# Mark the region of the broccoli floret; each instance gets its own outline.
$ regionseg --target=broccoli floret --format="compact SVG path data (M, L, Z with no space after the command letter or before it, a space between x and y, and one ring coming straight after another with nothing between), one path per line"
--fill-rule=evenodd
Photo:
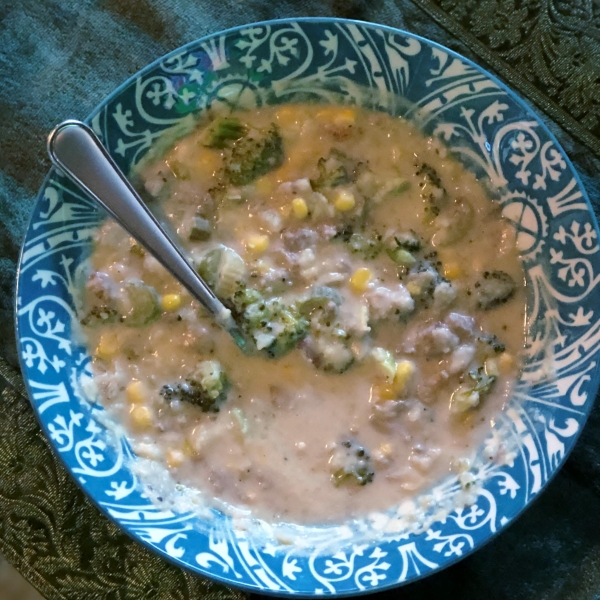
M504 352L506 348L504 344L500 341L498 337L492 334L483 334L476 339L481 347L481 350L485 357L485 359L495 354L500 354Z
M176 399L198 406L204 412L218 412L227 398L228 391L230 386L229 381L219 362L215 361L204 361L199 363L194 373L182 383L171 385L163 385L160 394L168 401Z
M230 302L226 302L238 324L248 336L255 340L257 348L265 351L270 357L279 357L293 349L306 335L308 331L308 322L301 313L296 304L287 304L279 299L265 299L258 291L245 287L235 293Z
M426 163L421 163L416 165L416 176L421 177L422 181L419 185L421 189L421 196L426 204L425 211L435 218L449 202L449 195L444 187L436 170L430 165Z
M380 254L383 248L382 243L382 236L379 234L373 234L370 236L355 233L350 236L348 242L349 246L352 252L361 254L365 260L373 260Z
M216 122L209 132L207 141L205 145L210 148L223 149L231 145L231 143L236 141L243 137L247 131L247 127L241 123L239 119L232 117L225 117Z
M383 248L382 240L382 236L375 232L370 235L366 235L354 232L354 227L351 225L346 225L338 230L332 239L341 241L347 243L352 252L361 254L367 260L375 259L381 252Z
M351 225L345 225L336 232L332 239L342 241L348 243L354 233L354 227Z
M80 323L85 326L92 327L103 324L113 323L119 320L119 312L113 307L106 305L95 305L89 309L85 316L81 318Z
M268 130L264 131L256 129L252 129L232 144L231 148L225 153L224 161L225 165L224 170L225 176L231 184L238 186L248 185L258 178L279 167L283 164L284 158L283 140L276 125L272 124Z
M485 310L489 310L507 302L515 294L516 285L512 277L507 272L496 270L494 271L487 271L483 273L483 279L479 281L475 284L478 308Z
M410 252L418 252L422 247L422 243L416 233L411 231L397 234L394 236L394 240L397 247L406 250Z
M277 299L271 299L252 303L246 308L242 316L242 327L249 335L255 339L259 350L264 350L270 357L279 357L291 350L305 337L308 331L308 322L299 312L295 305L288 305Z
M355 441L350 439L342 442L336 446L329 463L332 470L332 483L337 487L343 484L351 484L363 486L373 481L375 473L372 467L369 453L359 444Z
M319 173L319 177L310 181L313 190L318 190L336 187L340 185L351 183L355 181L359 164L340 150L333 148L327 158L323 157L319 159L317 166Z
M462 413L479 405L482 399L490 393L497 379L496 375L488 375L484 367L480 367L469 372L469 376L473 383L464 383L453 393L451 401L451 412L456 413Z

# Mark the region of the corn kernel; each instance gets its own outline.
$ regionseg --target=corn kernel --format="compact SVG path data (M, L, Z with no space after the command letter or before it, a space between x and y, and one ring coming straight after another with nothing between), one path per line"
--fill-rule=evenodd
M166 294L161 297L161 305L163 310L171 312L177 310L181 307L182 301L180 294Z
M292 209L294 214L296 218L300 219L304 219L308 214L308 208L306 203L304 199L300 197L292 199Z
M407 289L411 295L412 296L416 296L420 295L422 290L420 286L415 282L408 282L406 286Z
M498 365L500 371L505 372L509 371L514 365L514 358L511 354L507 352L503 352L497 359Z
M396 371L393 384L395 391L399 394L403 392L407 385L415 370L414 364L410 361L406 360L401 360L403 361L399 361L396 367Z
M268 249L269 245L269 240L268 236L264 235L254 235L247 238L245 245L248 251L259 254L264 252Z
M454 280L464 276L464 272L458 263L450 262L445 264L443 268L445 277L450 280Z
M125 391L127 399L130 403L137 404L141 404L145 402L148 395L146 387L143 382L138 380L134 380L127 386Z
M120 347L116 333L107 332L101 335L95 354L100 358L107 360L114 356L118 352Z
M169 448L166 453L166 457L167 465L171 468L176 468L182 465L185 461L186 457L183 451L177 449Z
M337 195L334 204L334 206L337 211L344 212L352 210L356 204L354 194L347 190L340 190Z
M372 398L374 403L383 402L395 399L397 396L393 386L387 383L381 383L373 386L372 391Z
M349 126L354 124L356 120L356 110L352 107L347 107L327 106L318 111L316 115L317 120L323 123L331 123L342 126Z
M215 152L206 150L208 151L201 152L200 157L198 163L198 170L199 174L208 177L212 177L219 167L221 162L221 158L219 154Z
M150 408L146 406L140 405L136 405L131 409L130 414L131 419L133 426L139 429L148 429L152 425L153 419L153 414Z
M273 190L273 183L270 177L266 176L263 176L255 182L255 189L258 194L263 195L269 195Z
M350 107L346 107L338 110L333 119L334 124L342 126L350 126L354 124L356 120L356 110Z
M352 289L355 293L364 293L367 289L372 276L371 270L365 267L361 267L356 270L351 277L349 282Z

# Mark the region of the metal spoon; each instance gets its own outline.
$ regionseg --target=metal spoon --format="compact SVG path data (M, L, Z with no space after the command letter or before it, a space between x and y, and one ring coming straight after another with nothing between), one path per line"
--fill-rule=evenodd
M67 120L55 127L48 137L47 146L51 162L71 179L113 217L188 290L211 314L219 325L227 331L242 350L250 352L251 346L233 319L229 310L220 301L169 236L120 170L90 127L76 120Z

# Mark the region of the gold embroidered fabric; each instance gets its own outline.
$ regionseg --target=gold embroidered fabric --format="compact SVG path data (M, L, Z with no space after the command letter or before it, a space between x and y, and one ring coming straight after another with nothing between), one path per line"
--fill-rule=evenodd
M412 0L453 33L477 55L485 60L511 85L600 156L600 3L596 0Z
M91 504L50 451L29 404L19 375L0 358L0 374L6 383L0 397L0 551L41 593L54 600L196 600L243 600L245 595L203 578L197 577L167 563L135 542L99 513Z

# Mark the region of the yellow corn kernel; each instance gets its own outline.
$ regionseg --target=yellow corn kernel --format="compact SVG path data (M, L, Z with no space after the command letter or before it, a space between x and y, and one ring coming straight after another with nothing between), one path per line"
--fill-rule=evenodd
M336 114L334 114L333 119L334 124L342 126L350 126L355 124L356 120L356 110L351 107L346 107L338 110Z
M292 199L292 209L294 214L296 218L300 219L304 219L308 214L308 208L306 203L304 199L300 197Z
M127 399L130 403L137 404L141 404L145 402L148 396L147 389L143 382L138 380L134 380L127 386L125 391Z
M264 235L252 235L246 239L245 245L247 250L254 253L259 254L264 253L268 249L269 245L269 240L268 236Z
M415 370L414 364L410 361L406 360L403 360L398 362L394 379L393 385L396 392L398 394L402 393L405 389L407 385Z
M174 294L166 294L161 297L161 305L163 310L171 312L178 310L181 306L182 302L181 295L172 293Z
M450 262L445 264L443 268L445 277L450 280L454 280L464 276L464 273L460 265L454 262Z
M334 206L337 211L344 212L352 210L356 204L355 198L353 193L347 190L342 190L337 193L334 203Z
M361 267L356 270L351 277L349 282L351 287L354 292L360 294L364 293L367 289L372 276L371 270L365 267Z
M269 176L264 176L260 178L255 182L255 189L258 194L263 195L268 195L272 192L274 187L273 182Z
M406 286L407 289L411 295L412 296L416 296L420 295L422 290L420 286L415 282L408 282Z
M514 358L511 354L507 352L503 352L497 359L498 367L501 372L505 373L509 371L513 368L515 362Z
M345 125L349 126L354 124L356 120L356 110L352 107L345 107L329 106L323 108L317 112L316 117L317 120L323 123L332 123L343 126Z
M100 358L107 360L113 357L120 349L120 345L116 334L112 332L106 332L101 335L95 354Z
M186 456L183 451L178 449L171 448L166 451L166 457L167 465L171 468L176 468L180 466L185 462Z
M198 170L199 174L208 177L212 177L219 168L221 163L221 158L219 154L212 151L207 150L200 153L200 157L198 163Z
M393 386L387 383L381 383L373 386L372 391L372 401L376 403L395 399L397 396Z
M146 406L140 405L136 405L131 409L130 414L131 421L134 427L138 429L148 429L152 425L153 419L153 414L150 408Z

